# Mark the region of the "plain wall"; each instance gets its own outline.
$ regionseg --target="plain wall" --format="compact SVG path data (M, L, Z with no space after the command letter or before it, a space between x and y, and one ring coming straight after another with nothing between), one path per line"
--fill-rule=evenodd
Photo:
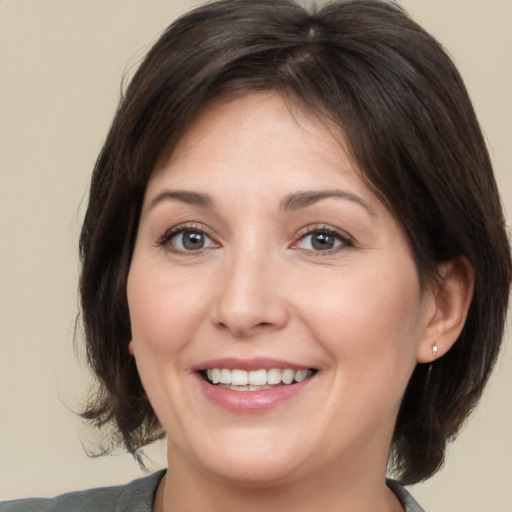
M89 177L118 101L122 76L136 65L155 38L175 16L195 4L190 0L109 0L5 0L0 2L0 499L53 494L85 487L121 483L143 474L130 456L88 458L82 445L93 449L98 438L76 415L91 383L87 371L74 353L73 340L77 303L76 293L78 269L77 240L85 204ZM510 224L512 200L512 0L402 0L409 12L444 44L454 58L465 79L487 138ZM481 404L449 452L446 467L430 481L413 487L412 492L428 512L512 512L512 358L509 328L508 341ZM160 468L166 462L162 442L150 449L149 469Z

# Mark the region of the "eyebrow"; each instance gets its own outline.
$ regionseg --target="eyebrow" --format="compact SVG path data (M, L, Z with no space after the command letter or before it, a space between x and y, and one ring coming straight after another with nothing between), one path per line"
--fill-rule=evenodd
M188 191L178 191L164 190L164 191L155 196L151 201L148 208L149 211L154 208L158 204L167 200L174 200L183 202L188 204L205 208L214 208L214 202L210 195L206 194Z
M339 190L326 190L322 191L308 191L292 193L284 198L281 204L281 209L288 211L294 211L306 208L320 201L330 198L343 199L351 201L364 208L372 217L376 216L375 212L371 206L368 203L358 196L351 193Z
M306 208L320 201L330 198L343 199L351 201L365 209L371 216L375 217L376 215L373 209L368 203L358 196L351 193L339 190L327 190L323 191L305 191L297 192L287 195L281 202L281 209L287 211L295 211ZM216 206L212 197L207 194L188 191L180 191L164 190L152 199L148 208L149 212L158 204L164 201L171 200L180 201L192 205L212 209Z

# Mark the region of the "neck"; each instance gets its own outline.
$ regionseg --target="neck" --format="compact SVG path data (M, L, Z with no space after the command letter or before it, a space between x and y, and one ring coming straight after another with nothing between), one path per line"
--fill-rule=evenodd
M281 512L286 509L296 512L309 512L313 510L321 510L325 512L366 512L370 510L377 512L403 512L403 508L394 494L385 485L384 471L361 471L354 467L343 475L335 468L329 468L325 471L300 478L289 478L280 482L262 483L232 481L209 475L192 467L179 457L174 457L169 462L169 471L160 484L155 502L154 512L170 512L176 510L183 512L193 512L200 510L211 512Z

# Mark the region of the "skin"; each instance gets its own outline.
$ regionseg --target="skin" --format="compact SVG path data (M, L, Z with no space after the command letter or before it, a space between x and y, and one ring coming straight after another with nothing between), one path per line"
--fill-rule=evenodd
M438 357L448 350L462 327L471 293L470 271L465 263L452 262L439 269L445 279L443 287L421 287L409 245L395 219L363 183L343 148L341 135L294 107L293 114L278 93L254 93L214 102L199 115L172 154L158 165L148 183L128 282L128 296L133 338L130 344L145 390L168 436L168 472L158 492L154 510L213 511L291 510L298 511L400 511L402 507L385 485L384 478L393 429L404 390L416 363L432 360L432 345L438 345ZM205 361L227 357L250 359L256 357L274 358L318 370L304 388L292 398L264 412L240 413L221 408L205 395L193 368ZM282 205L290 195L309 191L339 193L306 204ZM203 249L187 250L183 245L182 227L204 236ZM312 245L312 239L325 229L336 232L332 249L322 251ZM191 204L190 197L170 195L180 190L209 196L210 204Z

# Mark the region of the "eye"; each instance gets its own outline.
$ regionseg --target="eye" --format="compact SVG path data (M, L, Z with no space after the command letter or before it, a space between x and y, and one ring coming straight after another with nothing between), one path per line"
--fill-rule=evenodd
M169 241L171 244L180 250L193 251L203 249L210 239L202 232L190 230L186 230L173 235Z
M315 229L303 235L295 245L295 247L309 251L320 252L336 251L336 249L352 245L350 239L333 229L322 228L320 229Z
M206 249L219 246L203 229L189 227L191 228L179 228L170 230L158 241L158 245L163 246L174 252L197 252Z

